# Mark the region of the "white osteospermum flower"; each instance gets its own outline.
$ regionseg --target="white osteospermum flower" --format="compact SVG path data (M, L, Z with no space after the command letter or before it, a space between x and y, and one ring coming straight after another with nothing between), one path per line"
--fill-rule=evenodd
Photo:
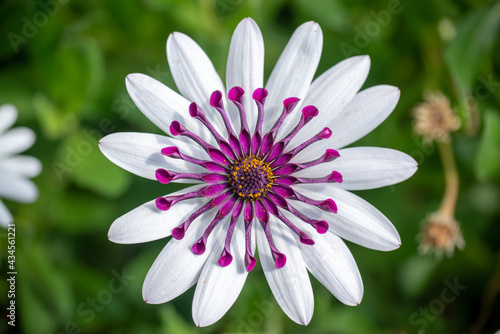
M8 130L15 123L18 114L16 108L11 105L4 105L0 107L0 198L6 199L22 203L33 203L38 197L38 190L35 184L29 179L40 174L42 166L39 160L33 157L18 154L30 148L35 142L35 134L31 129L24 127L19 127ZM9 224L13 223L13 217L3 202L0 200L0 226L6 227Z
M390 149L371 147L341 148L354 142L374 129L391 113L401 94L396 87L381 85L358 92L368 75L370 64L369 56L352 57L343 61L312 81L322 50L322 33L318 24L311 22L303 24L295 31L263 89L264 45L260 30L252 19L246 18L237 26L231 41L227 66L228 93L206 54L192 39L181 33L172 33L167 40L167 56L172 75L182 96L155 80L143 74L130 74L126 81L129 94L142 112L170 137L140 133L116 133L103 138L100 143L101 151L115 164L137 175L165 183L173 182L196 183L195 185L144 204L117 219L110 228L109 240L119 243L140 243L173 236L155 261L144 282L143 295L146 302L154 304L168 302L196 284L192 310L195 325L206 326L218 321L234 303L256 261L254 254L257 247L265 276L279 305L292 320L300 324L309 324L314 309L313 294L307 270L344 304L359 305L363 292L362 281L355 261L341 238L372 249L388 251L400 247L400 237L391 222L374 207L348 190L372 189L398 183L412 176L417 168L416 162L406 154Z

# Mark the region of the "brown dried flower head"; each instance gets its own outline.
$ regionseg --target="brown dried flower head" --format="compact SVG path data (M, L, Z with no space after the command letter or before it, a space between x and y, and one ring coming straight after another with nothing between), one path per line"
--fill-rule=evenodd
M415 119L413 126L415 132L423 137L426 142L436 141L450 143L450 133L459 129L461 125L460 119L455 114L451 107L449 99L445 95L440 92L433 92L431 93L426 93L424 97L424 101L416 106L413 110L413 115Z
M464 249L465 244L459 224L454 218L446 214L438 212L429 215L423 223L423 226L420 237L420 243L419 250L424 253L435 252L437 257L442 257L444 252L449 258L453 255L455 247L459 249Z

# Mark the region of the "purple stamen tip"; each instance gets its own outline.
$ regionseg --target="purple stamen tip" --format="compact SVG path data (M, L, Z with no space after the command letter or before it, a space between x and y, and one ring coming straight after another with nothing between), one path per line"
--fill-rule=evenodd
M309 237L306 233L302 232L300 232L299 237L301 243L308 245L314 245L314 243L315 243L313 239Z
M322 139L326 139L330 138L331 134L332 136L332 131L327 127L325 127L322 131L320 135L321 140Z
M173 238L180 240L184 238L185 232L184 225L182 225L173 229L172 234Z
M265 100L268 95L268 91L264 88L257 88L253 93L252 98L257 102L264 104Z
M300 99L295 97L291 97L284 100L283 103L285 110L286 115L288 115L294 108L300 100Z
M302 109L302 113L305 119L310 119L317 116L319 113L318 109L315 107L311 105L310 105L308 106L307 106Z
M173 179L174 176L175 175L164 169L157 169L155 174L156 178L160 183L167 184Z
M335 202L331 199L328 199L324 201L320 204L320 207L333 213L337 213L337 206Z
M280 253L276 252L274 252L273 255L275 261L275 265L277 269L279 269L285 266L286 262L286 258L285 254Z
M180 157L180 153L179 149L175 146L170 146L172 147L166 147L161 150L161 154L167 156L176 157Z
M225 267L229 265L232 262L233 258L231 254L227 251L224 249L221 256L218 261L218 264L223 267Z
M167 211L171 207L172 201L167 199L167 198L162 197L158 197L155 202L158 209L163 211Z
M202 116L203 114L201 108L194 102L192 102L189 106L189 113L191 117L195 117Z
M316 230L319 234L323 234L327 232L329 228L329 224L326 221L322 220L320 221L319 221L312 225L316 228Z
M204 243L203 239L199 239L192 247L192 252L197 255L201 255L205 252L206 248L205 241Z
M236 102L240 102L241 104L242 97L244 93L244 89L238 86L234 86L236 87L231 88L228 93L228 99L231 101Z
M210 105L215 108L222 108L222 94L220 91L216 90L211 94L210 101Z
M255 266L256 262L256 258L250 254L247 253L245 256L245 265L248 272L250 272Z
M325 160L323 161L327 162L331 161L339 157L341 157L340 156L339 152L333 149L327 149L325 153Z
M185 130L185 128L177 121L173 121L170 126L170 131L173 136L176 136L183 133Z
M341 174L339 172L335 171L333 171L330 176L329 175L328 181L332 182L341 183L343 182L343 178Z

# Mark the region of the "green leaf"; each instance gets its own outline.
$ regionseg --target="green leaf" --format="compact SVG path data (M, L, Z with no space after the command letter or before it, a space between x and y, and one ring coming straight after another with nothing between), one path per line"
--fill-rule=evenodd
M60 138L75 130L78 122L76 118L73 114L69 114L62 112L58 106L43 93L36 93L33 98L33 106L35 113L39 120L42 130L47 138L52 140Z
M500 179L500 116L498 112L491 110L485 111L484 124L484 129L475 160L475 173L478 180L483 181L496 179Z

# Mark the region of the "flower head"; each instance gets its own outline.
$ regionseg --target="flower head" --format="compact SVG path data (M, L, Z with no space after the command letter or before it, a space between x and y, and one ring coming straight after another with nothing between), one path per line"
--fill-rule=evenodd
M415 119L414 126L414 131L423 137L426 142L430 142L435 141L448 143L450 140L450 133L459 129L461 125L461 121L452 109L448 98L440 92L425 93L425 101L416 106L413 111Z
M292 320L307 325L313 314L313 295L307 269L342 302L349 305L358 305L363 295L363 285L355 261L341 238L378 250L390 250L400 247L400 236L387 218L370 204L348 191L381 187L403 181L416 172L416 161L401 152L375 147L341 148L354 142L378 126L394 109L400 94L397 88L385 85L377 86L358 92L368 75L371 60L366 56L346 59L312 81L321 54L322 34L318 24L311 22L301 25L292 36L264 88L263 79L264 44L259 28L253 20L246 18L237 26L231 41L227 69L227 91L207 56L193 40L181 33L172 33L167 42L167 57L173 77L183 97L154 79L141 74L130 74L126 81L129 94L142 112L171 137L138 133L118 133L107 136L99 142L101 150L112 162L138 175L164 183L177 182L197 184L182 190L153 200L118 218L110 228L109 239L119 243L138 243L173 236L150 269L143 286L143 297L147 303L162 303L173 299L197 283L193 304L193 319L198 326L210 325L222 317L236 300L250 271L254 268L256 247L267 280L278 303Z
M422 232L420 236L420 241L419 250L424 253L427 253L433 251L438 258L441 258L444 252L449 258L453 255L455 248L462 249L465 247L465 242L463 238L459 223L451 216L442 212L436 212L429 215L423 223Z
M31 147L35 141L35 135L32 130L24 127L19 127L8 130L15 122L17 118L17 111L15 107L11 105L0 106L0 198L2 198L22 203L30 203L35 201L38 196L38 190L35 184L29 179L38 175L41 171L41 164L39 160L33 157L18 154ZM0 226L6 227L8 224L13 223L13 217L2 201L0 201Z

